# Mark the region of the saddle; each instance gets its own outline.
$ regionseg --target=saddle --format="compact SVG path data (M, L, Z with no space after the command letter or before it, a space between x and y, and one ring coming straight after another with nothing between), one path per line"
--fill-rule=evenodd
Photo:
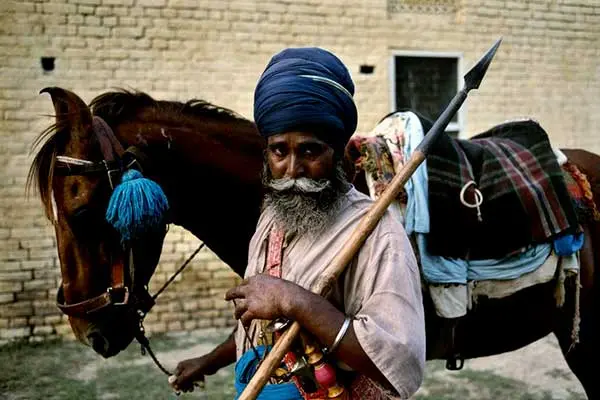
M551 147L546 132L534 120L520 120L499 125L468 140L459 140L446 135L436 142L427 160L430 224L427 246L429 253L446 257L476 260L498 258L514 253L529 245L547 242L560 235L575 232L578 227L577 215L565 183L563 172ZM455 234L460 227L461 235Z
M501 124L468 140L459 140L446 135L439 138L430 152L427 162L426 176L417 179L428 194L405 187L422 206L410 215L407 194L401 194L397 200L404 205L407 231L427 233L426 249L431 255L464 260L499 259L515 254L527 246L551 241L557 236L578 230L578 220L592 211L594 216L600 216L593 203L587 180L574 164L562 161L560 166L545 131L533 120L522 120ZM364 171L365 182L372 197L378 197L404 163L419 136L430 129L432 123L421 115L412 113L393 113L383 118L373 131L366 135L353 136L346 151L357 169ZM461 369L462 359L456 336L456 327L462 317L450 317L456 314L455 309L447 314L442 312L446 322L443 329L443 338L449 350L447 369ZM432 297L446 298L446 286L439 286L440 292L432 291ZM415 115L422 125L422 130L409 128ZM465 302L468 294L466 288L460 288L459 293L465 292ZM517 287L513 283L509 292ZM424 217L424 209L429 214Z

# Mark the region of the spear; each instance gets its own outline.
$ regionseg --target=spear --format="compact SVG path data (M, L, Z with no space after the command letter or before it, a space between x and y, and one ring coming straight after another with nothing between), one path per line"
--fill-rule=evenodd
M422 141L415 150L408 161L392 180L386 189L362 219L343 247L327 267L319 280L310 288L314 292L323 296L327 295L340 275L358 252L383 215L390 204L395 200L405 184L418 167L425 159L431 147L437 138L442 135L446 127L467 97L470 90L478 88L502 40L500 37L480 60L464 77L464 87L455 96L427 133ZM280 365L283 358L302 329L298 322L294 322L281 336L262 363L249 383L240 396L239 400L253 400L257 397L275 369Z

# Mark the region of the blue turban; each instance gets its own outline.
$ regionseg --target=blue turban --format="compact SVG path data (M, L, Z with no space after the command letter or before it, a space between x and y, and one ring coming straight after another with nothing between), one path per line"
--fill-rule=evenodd
M319 48L292 48L281 51L272 58L258 82L254 97L254 118L260 133L266 138L273 135L293 131L307 131L315 134L336 149L342 149L356 129L357 123L357 110L353 100L354 86L350 75L344 64L334 54Z

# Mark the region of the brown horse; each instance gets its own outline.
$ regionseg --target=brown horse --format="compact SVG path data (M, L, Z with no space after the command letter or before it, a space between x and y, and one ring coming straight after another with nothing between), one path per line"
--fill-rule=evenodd
M63 282L59 301L66 303L72 328L78 339L93 346L102 356L109 357L124 349L134 337L138 322L135 300L120 306L112 304L126 301L105 301L101 307L82 307L106 298L106 288L111 286L111 271L123 269L136 271L136 279L125 280L125 286L145 287L157 264L164 231L154 233L131 246L131 256L123 248L116 233L103 219L111 191L106 156L106 142L93 127L93 115L99 116L108 123L121 146L134 150L128 153L147 176L162 186L170 204L169 223L181 225L200 239L236 272L242 276L246 265L247 247L258 217L262 198L260 175L263 158L263 142L252 123L227 110L202 101L191 101L187 103L156 101L142 93L114 92L104 94L94 99L89 107L75 94L58 87L43 90L51 95L56 113L56 124L44 133L48 139L36 157L29 176L37 181L48 217L54 221ZM600 277L595 276L595 266L600 266L600 240L600 222L585 225L585 245L581 253L581 312L580 342L570 349L574 310L574 282L567 282L566 304L558 310L554 296L555 282L535 286L500 300L480 301L458 329L457 335L464 358L472 358L512 351L554 332L558 339L569 366L581 382L590 398L600 398L600 386L591 362L600 358L600 347L596 338L600 333ZM431 300L425 295L428 359L444 359L451 355L440 335L442 321L437 317ZM586 173L593 187L594 195L600 198L600 156L581 150L564 150L565 154ZM135 287L130 290L132 297L140 297ZM87 160L82 166L71 159Z

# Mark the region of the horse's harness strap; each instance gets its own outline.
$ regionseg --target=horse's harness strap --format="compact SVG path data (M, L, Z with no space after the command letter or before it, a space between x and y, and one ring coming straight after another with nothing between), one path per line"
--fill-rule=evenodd
M100 116L93 116L92 127L100 147L103 157L102 162L89 162L78 164L63 160L59 161L55 168L55 174L61 176L88 175L98 173L107 173L111 188L114 189L119 182L122 175L127 169L134 168L143 173L142 165L146 163L148 158L143 151L134 146L124 149L111 128Z
M131 168L136 167L140 172L144 173L144 169L150 164L149 158L146 153L142 151L139 147L135 146L129 146L125 151L123 155L124 163L124 168Z
M128 244L129 288L125 281L125 264L122 259L112 265L111 276L111 286L103 293L90 299L72 304L66 304L62 281L57 292L57 306L65 315L82 318L111 306L127 305L135 307L139 320L140 329L135 336L143 348L147 350L158 367L167 375L171 375L159 362L153 353L145 336L143 325L144 317L154 304L156 298L175 278L204 246L203 243L154 296L149 295L146 285L139 289L136 285L133 249ZM143 173L142 166L150 165L150 160L138 147L132 146L125 150L108 124L100 117L94 115L92 123L93 130L99 143L104 159L100 162L94 162L57 156L56 174L63 176L83 175L99 173L107 173L110 185L113 190L126 170L134 168Z
M114 288L120 288L125 287L125 267L122 259L117 262L113 264L111 274L111 286ZM134 252L130 248L128 254L130 261L132 258L131 254ZM130 265L130 268L133 268L133 265Z
M87 164L83 165L64 164L60 164L55 167L55 175L62 176L87 175L98 173L105 173L109 170L120 170L123 164L119 161L114 161L108 162Z
M58 165L56 169L57 174L64 175L90 174L100 172L108 173L108 177L113 190L115 185L125 169L121 158L126 153L112 130L102 118L94 115L92 127L99 143L104 158L102 162L96 163L74 164L66 163ZM64 297L64 290L61 282L57 295L57 306L65 315L84 317L112 305L125 305L129 303L130 291L125 281L125 262L121 259L111 265L111 286L107 288L105 292L92 298L73 304L66 304ZM133 251L129 247L129 267L133 286ZM135 163L135 158L131 163Z
M96 312L112 304L111 297L112 293L107 292L95 297L78 303L66 304L64 297L64 293L62 283L58 290L56 303L58 308L65 314L69 316L79 317L83 318L94 312Z
M93 129L98 139L105 161L110 162L121 157L125 151L123 147L114 134L114 133L107 123L100 117L94 115L92 123Z
M142 171L142 165L148 163L148 157L138 148L134 146L130 147L125 150L108 124L100 117L94 115L92 123L93 131L97 138L104 159L100 162L95 162L58 156L55 171L56 175L67 176L101 173L107 173L111 189L115 188L125 171L132 168ZM129 244L126 249L128 265L124 259L119 260L111 265L111 286L107 288L105 292L94 297L74 304L66 304L63 285L59 287L57 295L57 306L66 315L84 318L109 306L117 306L135 303L135 308L146 314L154 304L154 299L149 294L145 286L136 287L134 258L132 249ZM126 275L129 271L129 287L126 283Z
M58 290L57 297L57 305L60 310L68 316L85 317L92 313L99 311L104 308L111 305L124 305L129 303L129 288L125 285L124 264L121 260L113 265L111 281L111 286L103 293L90 299L85 300L74 304L66 304L64 297L64 292L62 282Z
M110 126L99 116L93 116L93 129L98 139L104 158L104 162L109 170L117 168L110 168L112 163L116 161L118 162L120 173L127 169L134 167L134 166L142 172L142 165L148 158L137 146L131 146L125 149L119 141Z

